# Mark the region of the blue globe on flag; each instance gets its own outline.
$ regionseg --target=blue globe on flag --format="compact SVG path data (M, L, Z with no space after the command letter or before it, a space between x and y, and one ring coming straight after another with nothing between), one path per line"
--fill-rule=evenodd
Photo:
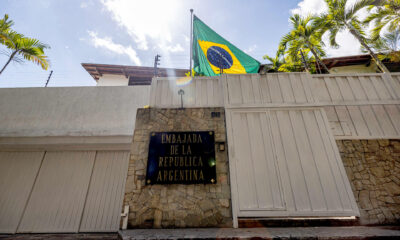
M207 53L207 58L210 63L215 66L221 69L230 69L233 64L233 60L231 55L224 49L220 47L216 46L212 46L208 48Z

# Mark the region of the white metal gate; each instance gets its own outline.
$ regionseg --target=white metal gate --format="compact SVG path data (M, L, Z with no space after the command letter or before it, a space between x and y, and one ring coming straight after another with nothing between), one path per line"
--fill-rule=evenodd
M273 217L296 216L355 216L359 214L339 153L329 129L323 110L318 108L311 109L280 109L228 110L227 115L228 136L230 160L232 167L232 192L238 217Z
M61 232L111 232L119 230L120 217L129 157L129 151L50 151L46 152L0 152L0 233Z
M298 73L283 75L230 75L222 78L224 91L224 102L226 110L226 115L231 181L232 200L234 223L237 227L237 217L335 217L358 216L359 212L331 130L323 107L313 107L315 101L310 90L308 75Z

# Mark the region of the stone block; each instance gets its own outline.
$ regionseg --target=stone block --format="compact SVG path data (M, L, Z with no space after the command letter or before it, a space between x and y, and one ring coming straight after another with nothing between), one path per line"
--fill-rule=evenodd
M400 186L398 185L394 182L390 182L385 184L384 183L384 187L389 194L392 195L397 196L395 195L400 195Z
M383 214L378 214L377 217L379 221L379 223L384 223L385 221L385 215Z
M390 146L389 145L390 143L389 139L382 139L378 140L379 145L382 147Z
M187 226L194 227L200 226L200 216L193 214L189 214L184 218L184 222L185 221Z
M369 210L373 208L369 197L369 192L366 190L362 190L361 192L360 190L359 197L359 203L361 208L367 210Z
M205 212L205 211L210 210L215 208L215 206L212 201L208 200L209 199L205 199L199 202L199 207L200 205L201 210Z
M361 180L362 178L361 174L357 172L357 173L354 174L355 179Z
M161 210L157 209L154 212L154 223L153 227L156 228L161 228L162 226L161 224L163 215Z
M381 167L371 167L370 170L371 173L375 176L379 178L381 178L385 176L385 172L383 168Z
M219 199L220 206L227 208L230 206L230 202L229 199Z
M381 209L383 214L387 220L392 219L394 219L394 216L390 210L386 208L383 208Z
M388 196L385 197L385 202L388 203L393 203L394 205L395 202L393 198Z

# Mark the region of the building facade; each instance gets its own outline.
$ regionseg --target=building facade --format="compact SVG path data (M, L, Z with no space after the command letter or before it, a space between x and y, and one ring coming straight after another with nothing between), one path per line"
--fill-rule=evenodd
M184 77L190 71L183 69L161 68L155 69L151 67L131 66L118 65L102 64L98 64L82 63L82 65L85 69L93 78L96 82L98 86L129 86L146 85L150 85L153 77Z
M126 228L239 227L258 219L349 219L355 224L379 224L398 223L400 215L400 74L345 74L311 75L304 73L279 73L273 74L224 75L216 77L154 77L150 85L56 88L0 89L0 172L0 233L53 232L111 232Z

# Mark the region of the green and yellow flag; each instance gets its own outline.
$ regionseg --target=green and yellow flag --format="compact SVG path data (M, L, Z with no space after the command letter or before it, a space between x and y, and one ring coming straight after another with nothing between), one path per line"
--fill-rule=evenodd
M193 24L193 51L194 71L196 75L213 76L220 75L221 73L228 74L236 74L257 73L260 65L258 61L246 54L242 51L223 38L210 28L194 15Z

